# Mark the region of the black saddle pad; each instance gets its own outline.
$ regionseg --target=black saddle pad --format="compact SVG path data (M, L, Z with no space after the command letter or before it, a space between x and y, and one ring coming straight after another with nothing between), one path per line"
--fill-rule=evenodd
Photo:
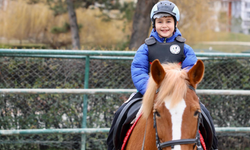
M140 108L142 103L142 98L137 98L135 99L131 99L122 110L118 117L118 118L114 127L113 138L114 146L117 150L121 149L122 143L123 145L123 140L126 135L126 133L129 129L131 125L131 121L136 117L136 115Z
M209 113L206 109L203 104L200 104L201 108L201 111L202 121L200 125L199 129L204 139L207 149L210 150L212 147L213 142L213 138L214 132L212 127L210 115L207 113Z

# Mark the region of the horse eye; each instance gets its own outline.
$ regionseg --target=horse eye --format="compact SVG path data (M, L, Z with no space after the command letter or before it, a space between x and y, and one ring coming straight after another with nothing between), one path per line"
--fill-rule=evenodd
M160 115L158 111L154 112L156 113L157 117L160 117Z
M194 114L195 118L196 117L199 115L200 111L201 110L196 110Z

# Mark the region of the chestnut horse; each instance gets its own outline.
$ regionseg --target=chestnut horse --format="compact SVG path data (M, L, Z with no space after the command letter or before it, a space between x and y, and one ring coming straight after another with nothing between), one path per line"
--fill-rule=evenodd
M201 148L199 133L200 115L201 109L200 111L199 99L195 91L197 84L202 80L204 73L204 64L200 59L190 70L182 69L180 64L171 63L165 64L160 64L159 60L155 60L151 65L149 82L148 83L148 87L143 99L141 111L142 115L133 130L129 138L125 149L130 150L159 150L163 149L168 150L192 150Z

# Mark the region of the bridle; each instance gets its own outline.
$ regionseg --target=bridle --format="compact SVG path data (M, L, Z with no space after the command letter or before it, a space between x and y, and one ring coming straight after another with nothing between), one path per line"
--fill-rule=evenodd
M203 150L202 146L201 146L199 130L199 126L201 121L201 113L198 114L198 122L197 127L196 138L194 139L186 139L174 140L161 143L160 142L157 130L156 119L156 113L158 112L154 111L153 113L154 129L155 127L156 137L156 145L158 149L159 150L163 150L161 149L167 147L171 146L172 150L173 149L175 145L190 144L194 143L194 149L196 145L197 146L197 150ZM195 91L194 87L190 86L189 87L190 89L194 91Z

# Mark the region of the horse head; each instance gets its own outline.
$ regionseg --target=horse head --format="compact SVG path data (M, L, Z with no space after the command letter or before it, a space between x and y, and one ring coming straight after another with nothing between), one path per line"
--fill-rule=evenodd
M201 110L200 111L199 99L195 91L197 84L202 80L204 73L204 65L202 61L198 60L194 66L188 71L187 69L181 69L181 64L170 63L166 64L162 64L156 59L151 65L150 78L148 84L148 88L143 98L142 110L144 119L147 118L153 114L154 124L156 135L156 144L162 149L167 149L182 150L192 150L197 148L196 139L199 133L198 132L199 118Z

